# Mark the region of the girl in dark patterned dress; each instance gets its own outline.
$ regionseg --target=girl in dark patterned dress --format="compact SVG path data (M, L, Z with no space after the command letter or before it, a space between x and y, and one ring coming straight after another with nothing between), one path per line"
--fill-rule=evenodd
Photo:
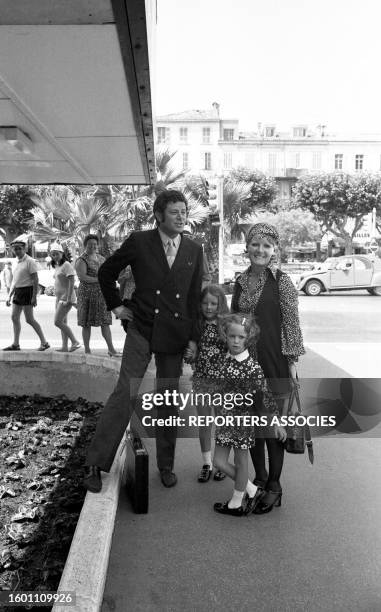
M212 284L207 286L202 290L200 304L201 337L197 349L197 355L194 366L193 389L194 393L210 393L210 379L215 378L222 354L226 352L225 346L219 335L217 324L218 315L228 314L228 307L225 293L220 286ZM199 437L203 464L197 480L203 483L208 481L211 475L213 466L211 452L212 425L199 426ZM199 416L211 416L214 408L207 403L200 401L197 405L197 412ZM219 481L225 478L225 474L217 470L214 475L214 479Z
M298 293L289 276L276 266L279 247L279 235L275 227L267 223L257 223L250 228L246 240L246 250L251 263L250 267L236 279L231 306L232 312L248 313L255 316L261 331L257 346L257 359L263 370L278 406L279 414L287 414L287 401L290 391L291 378L296 378L296 369L295 364L299 356L305 352L299 320L298 305ZM276 437L268 436L257 439L256 445L250 451L255 470L255 484L265 492L255 510L256 515L271 511L274 506L279 506L282 494L282 488L280 482L284 456L284 445L287 435L285 428L278 428ZM265 460L265 442L268 450L269 467L267 472Z
M248 452L255 444L254 426L242 422L243 418L257 415L258 417L277 413L277 407L268 388L261 368L253 356L249 354L248 347L254 344L260 330L252 316L239 313L224 316L220 322L220 333L228 348L228 352L221 360L218 374L219 382L217 390L223 394L223 405L219 415L225 418L225 423L216 428L214 463L216 468L226 473L234 482L234 490L231 499L227 502L214 504L214 510L219 513L240 516L251 513L259 499L256 486L248 478ZM234 466L228 461L231 448L234 450ZM226 420L229 416L236 420L231 424Z

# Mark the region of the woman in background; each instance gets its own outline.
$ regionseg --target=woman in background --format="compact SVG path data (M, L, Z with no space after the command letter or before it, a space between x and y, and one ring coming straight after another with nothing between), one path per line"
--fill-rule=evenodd
M75 265L77 274L80 281L78 292L77 311L78 325L82 327L82 335L85 351L85 353L91 353L90 346L91 327L101 327L101 333L106 342L108 349L108 353L110 357L121 357L113 345L110 326L112 322L112 318L111 314L107 309L100 287L98 280L98 269L104 261L103 257L97 253L98 245L98 238L95 234L90 234L85 237L84 242L85 250L77 260Z

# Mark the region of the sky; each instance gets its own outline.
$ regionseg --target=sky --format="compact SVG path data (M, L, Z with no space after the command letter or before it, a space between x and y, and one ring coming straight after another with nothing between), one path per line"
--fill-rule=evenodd
M210 109L213 102L219 102L221 118L238 118L241 130L256 130L257 123L275 123L281 131L294 124L307 123L311 128L326 124L328 133L381 133L381 0L157 0L157 14L154 112L159 115L191 109Z

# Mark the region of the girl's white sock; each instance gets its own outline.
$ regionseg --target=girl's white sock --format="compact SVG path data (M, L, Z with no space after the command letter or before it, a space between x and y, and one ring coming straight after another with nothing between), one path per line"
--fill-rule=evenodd
M254 497L257 490L257 486L253 484L249 479L248 482L246 486L246 491L251 498Z
M234 490L233 495L231 499L228 503L228 508L232 508L231 509L240 507L242 505L242 501L244 493L244 491L240 491Z
M210 468L212 468L213 463L212 465L211 451L207 451L209 452L202 452L203 464L204 465L209 464Z

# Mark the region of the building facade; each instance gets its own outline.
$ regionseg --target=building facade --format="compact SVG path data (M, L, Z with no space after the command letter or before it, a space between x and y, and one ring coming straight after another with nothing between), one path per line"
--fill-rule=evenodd
M220 115L220 105L214 102L210 110L194 110L156 117L156 139L157 147L166 147L176 152L172 162L176 169L210 178L227 173L234 168L241 166L254 170L258 170L274 178L278 186L280 199L287 200L291 197L292 188L297 179L303 174L322 171L331 172L336 170L350 173L363 171L376 172L381 171L381 135L366 135L346 136L329 134L324 124L317 126L313 129L306 124L297 124L289 127L288 131L281 131L276 124L258 124L255 132L240 132L238 119L223 119ZM358 236L361 242L370 239L370 220L366 219L365 224Z

